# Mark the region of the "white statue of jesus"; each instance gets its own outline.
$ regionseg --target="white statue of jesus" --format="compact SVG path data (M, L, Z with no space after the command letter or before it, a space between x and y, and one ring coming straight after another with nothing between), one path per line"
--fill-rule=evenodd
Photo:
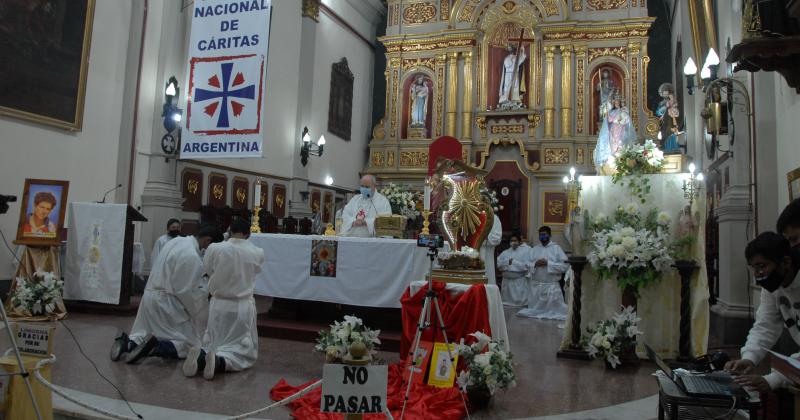
M503 63L499 94L499 106L507 102L520 102L520 90L519 90L521 74L520 69L527 57L523 48L520 54L518 61L516 60L517 56L514 52L514 49L510 44L507 48L508 54L504 59ZM515 61L518 62L515 68ZM511 86L513 78L513 87ZM514 76L516 70L516 78Z
M419 74L410 89L411 105L411 120L410 127L416 128L419 127L425 127L427 112L427 107L429 91L423 76Z

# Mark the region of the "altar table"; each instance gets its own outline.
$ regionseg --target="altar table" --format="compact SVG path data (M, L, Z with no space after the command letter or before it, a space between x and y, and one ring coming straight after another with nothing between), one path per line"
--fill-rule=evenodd
M425 279L430 262L426 254L426 248L417 247L415 240L372 238L334 237L313 235L265 234L252 234L250 239L254 245L264 249L266 258L261 271L256 277L255 294L290 299L328 302L358 306L400 308L400 299L411 280ZM313 240L337 240L336 277L311 276L311 250Z

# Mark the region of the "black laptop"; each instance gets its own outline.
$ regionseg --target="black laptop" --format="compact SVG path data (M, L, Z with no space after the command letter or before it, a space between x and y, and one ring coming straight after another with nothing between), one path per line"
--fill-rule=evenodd
M688 395L692 396L710 398L729 398L734 397L747 399L749 395L739 385L735 383L732 376L726 372L722 371L697 375L681 375L675 374L669 366L645 343L645 346L649 359L653 361L678 387Z

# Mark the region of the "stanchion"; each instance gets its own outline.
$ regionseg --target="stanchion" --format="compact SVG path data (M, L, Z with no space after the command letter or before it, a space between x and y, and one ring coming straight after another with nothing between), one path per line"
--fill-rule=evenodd
M679 338L679 354L677 360L680 362L687 362L692 360L691 341L691 307L690 303L691 297L691 292L690 288L692 275L698 267L694 260L677 260L673 266L678 270L681 278L681 283L680 320L679 329L680 333Z
M567 348L557 352L557 357L584 360L590 360L588 353L580 344L581 332L581 311L582 273L584 268L588 261L586 257L582 256L570 256L567 261L571 266L574 274L572 300L572 307L571 340Z

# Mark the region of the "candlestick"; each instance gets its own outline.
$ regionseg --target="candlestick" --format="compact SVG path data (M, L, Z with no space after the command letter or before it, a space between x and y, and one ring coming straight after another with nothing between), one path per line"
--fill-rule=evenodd
M424 218L423 225L422 234L426 235L430 234L429 229L430 222L429 221L429 217L432 213L432 212L428 210L424 210L422 213Z
M424 210L429 212L430 208L431 188L429 185L425 185L424 188Z

